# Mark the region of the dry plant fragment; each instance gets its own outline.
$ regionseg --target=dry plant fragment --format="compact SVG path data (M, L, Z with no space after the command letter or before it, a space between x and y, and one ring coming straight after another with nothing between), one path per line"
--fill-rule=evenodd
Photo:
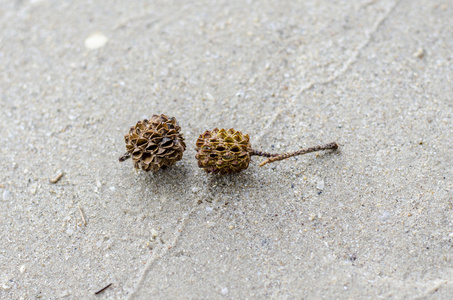
M196 149L197 153L195 158L198 160L198 166L203 169L208 173L221 174L238 173L248 168L252 155L268 157L268 159L262 162L260 166L273 162L304 154L311 152L338 148L338 144L334 142L324 145L320 145L300 150L295 152L282 154L272 154L252 149L250 142L249 136L233 129L228 130L215 128L211 131L206 131L200 135L196 143Z
M155 115L149 120L138 121L136 125L130 128L129 133L125 135L126 153L119 157L120 162L127 160L128 158L132 158L135 169L141 169L145 171L157 171L174 165L177 161L181 160L186 147L182 133L180 133L181 128L174 117L170 118L163 114L159 115Z
M239 131L232 129L228 130L215 128L214 130L206 132L200 135L196 143L197 149L196 159L198 160L198 166L209 173L219 173L221 174L236 173L240 172L248 167L252 151L248 135L244 135Z
M49 179L50 182L54 184L56 183L63 177L64 173L63 171L59 170L58 172L53 178Z
M301 155L312 152L323 150L336 149L338 148L338 144L335 142L334 142L327 144L323 145L319 145L307 148L297 151L290 153L286 153L273 156L264 161L259 165L260 167L266 165L264 164L271 163L277 161L286 159L294 156Z

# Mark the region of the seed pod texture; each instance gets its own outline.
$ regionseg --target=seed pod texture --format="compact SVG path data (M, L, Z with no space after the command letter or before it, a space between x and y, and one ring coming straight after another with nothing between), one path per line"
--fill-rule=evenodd
M218 173L223 174L238 173L247 168L250 162L251 154L251 145L247 134L244 135L239 131L232 129L227 130L215 128L211 131L206 131L202 134L201 134L196 142L196 149L197 153L195 158L198 160L198 166L209 173Z
M136 169L141 169L145 171L157 171L174 165L177 161L181 160L186 147L182 133L180 133L181 128L174 117L170 118L162 113L161 115L153 115L150 120L145 119L141 121L138 121L136 125L130 128L129 133L125 135L125 140L127 153L120 158L120 162L132 156L133 163Z

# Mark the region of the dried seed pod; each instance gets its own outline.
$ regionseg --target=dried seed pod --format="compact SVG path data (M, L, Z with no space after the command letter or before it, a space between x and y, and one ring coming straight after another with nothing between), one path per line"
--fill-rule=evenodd
M233 129L228 130L215 128L214 130L206 132L200 135L196 143L197 149L196 159L198 160L198 166L204 169L209 173L218 173L222 174L237 173L247 168L250 162L251 148L248 135L244 135L240 132Z
M285 159L290 157L320 150L337 149L338 145L335 142L324 145L320 145L300 150L292 153L276 154L272 154L252 149L250 142L249 136L233 129L228 130L215 128L211 131L206 131L200 135L196 142L196 149L197 153L195 157L198 161L198 166L203 169L208 173L217 173L221 174L238 173L247 168L253 155L267 157L269 158L259 165L262 166L268 163Z
M125 135L126 148L127 152L119 158L120 162L132 157L135 169L141 169L145 171L157 171L171 166L181 159L186 147L182 133L180 133L181 128L174 117L170 118L162 113L160 116L154 114L150 120L138 121L136 125L130 128L129 133Z

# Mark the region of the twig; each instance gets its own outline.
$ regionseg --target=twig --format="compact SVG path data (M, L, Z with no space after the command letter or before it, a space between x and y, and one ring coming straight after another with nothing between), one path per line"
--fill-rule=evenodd
M64 172L63 171L59 171L56 176L50 179L50 182L54 184L58 182L62 177L64 174Z
M273 154L265 152L252 149L250 153L250 155L262 156L267 157L275 157L281 155L279 154Z
M95 295L102 293L104 291L112 285L112 283L109 284L103 288L96 292L95 291Z
M125 153L121 156L119 158L119 162L122 162L130 158L131 157L130 153L127 152Z
M333 149L337 149L339 145L335 142L334 142L327 144L323 145L319 145L303 149L295 152L282 154L275 156L271 157L264 161L259 165L261 167L267 164L267 163L271 163L277 161L283 160L291 157L301 155L312 152L323 150Z
M82 210L79 204L78 208L81 215L84 226L86 226L87 222L86 221Z

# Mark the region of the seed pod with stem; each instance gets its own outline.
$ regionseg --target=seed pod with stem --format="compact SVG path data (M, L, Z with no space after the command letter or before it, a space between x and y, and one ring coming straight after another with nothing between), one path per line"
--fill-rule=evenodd
M256 150L251 147L249 136L233 129L228 130L215 128L211 131L206 131L200 135L196 143L196 157L199 167L204 169L208 173L217 173L221 174L238 173L248 168L252 156L263 156L269 158L259 165L264 166L265 164L316 151L334 149L338 149L338 144L334 142L328 144L311 147L290 153L274 154Z

